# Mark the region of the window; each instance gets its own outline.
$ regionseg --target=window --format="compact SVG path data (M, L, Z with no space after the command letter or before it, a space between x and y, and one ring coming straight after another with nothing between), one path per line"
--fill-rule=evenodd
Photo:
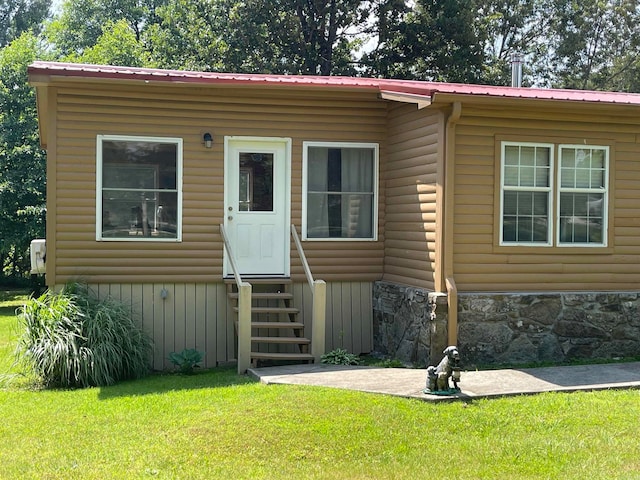
M551 210L551 172L553 165L552 146L543 144L516 144L504 142L502 146L502 177L503 181L502 204L502 244L527 244L548 245L550 241L550 221L549 214Z
M304 142L304 173L303 238L318 240L377 240L377 194L378 172L378 146L374 144L342 144L311 142Z
M181 240L181 193L182 139L169 138L112 136L101 135L97 136L97 201L96 240L154 240L177 241Z
M560 167L559 177L558 222L558 245L574 245L579 244L603 246L606 244L606 218L608 171L608 147L599 147L568 145L560 145L559 149Z
M606 224L609 147L576 145L558 145L557 150L559 160L557 170L554 161L555 145L549 144L502 142L501 163L501 245L527 245L550 246L554 244L553 228L556 228L555 241L556 246L606 246ZM554 180L557 176L558 187L554 190ZM555 225L553 218L554 210L556 214Z

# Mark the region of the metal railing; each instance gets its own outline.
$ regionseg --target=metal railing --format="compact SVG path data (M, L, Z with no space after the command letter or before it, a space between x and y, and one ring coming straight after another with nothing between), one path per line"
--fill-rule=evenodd
M325 352L325 334L326 312L326 283L322 280L314 280L295 226L291 224L291 233L305 273L306 278L312 293L312 324L311 353L316 363L320 363L321 357Z

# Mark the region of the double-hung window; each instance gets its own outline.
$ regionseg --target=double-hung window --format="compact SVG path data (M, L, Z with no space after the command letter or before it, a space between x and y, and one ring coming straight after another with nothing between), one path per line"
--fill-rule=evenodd
M576 145L559 145L560 168L559 173L558 212L558 245L577 245L606 246L607 219L606 215L607 207L608 161L609 151L608 147Z
M377 240L377 195L378 173L378 144L310 142L305 142L303 157L303 238L317 240Z
M501 142L501 230L500 245L541 246L607 246L607 218L609 146L561 145L535 143ZM557 152L558 162L553 162Z
M97 139L97 195L96 240L152 240L181 241L181 215L182 139L176 138L138 137L99 135Z
M548 144L502 142L502 230L501 245L550 245L551 239L551 223L550 214L552 206L553 152L553 146Z

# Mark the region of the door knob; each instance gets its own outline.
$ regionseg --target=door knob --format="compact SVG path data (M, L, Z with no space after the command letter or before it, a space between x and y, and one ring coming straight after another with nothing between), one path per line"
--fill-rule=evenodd
M234 217L230 215L229 217L228 215L228 219L230 222L233 218Z

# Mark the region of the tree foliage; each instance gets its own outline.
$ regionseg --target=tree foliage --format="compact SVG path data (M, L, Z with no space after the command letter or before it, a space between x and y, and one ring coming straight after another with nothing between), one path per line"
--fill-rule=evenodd
M568 2L560 0L554 0L554 15L549 34L555 46L553 57L556 85L567 88L588 89L615 89L624 90L637 89L638 85L640 42L640 31L638 27L640 20L640 11L636 0L586 0Z
M176 0L157 9L158 22L149 26L143 38L150 47L153 62L162 67L247 72L329 75L355 73L353 52L358 41L355 37L355 31L368 15L367 2L356 0L311 1L305 0L248 0L241 2L226 0L213 1L201 0Z
M482 32L477 29L475 24L476 6L475 0L443 0L437 1L419 0L411 13L409 13L399 29L400 34L392 45L394 51L401 51L406 60L397 66L397 70L391 74L396 77L438 81L467 82L481 82L480 74L484 59L482 48Z
M0 0L0 47L4 47L19 36L23 32L30 30L37 32L39 31L45 18L47 17L52 0Z
M31 33L24 33L9 45L0 51L0 257L3 269L8 264L10 268L9 274L18 275L28 270L28 251L30 240L44 235L44 220L46 173L44 152L40 149L37 122L37 116L34 91L27 83L27 65L44 54L39 48L37 39Z

